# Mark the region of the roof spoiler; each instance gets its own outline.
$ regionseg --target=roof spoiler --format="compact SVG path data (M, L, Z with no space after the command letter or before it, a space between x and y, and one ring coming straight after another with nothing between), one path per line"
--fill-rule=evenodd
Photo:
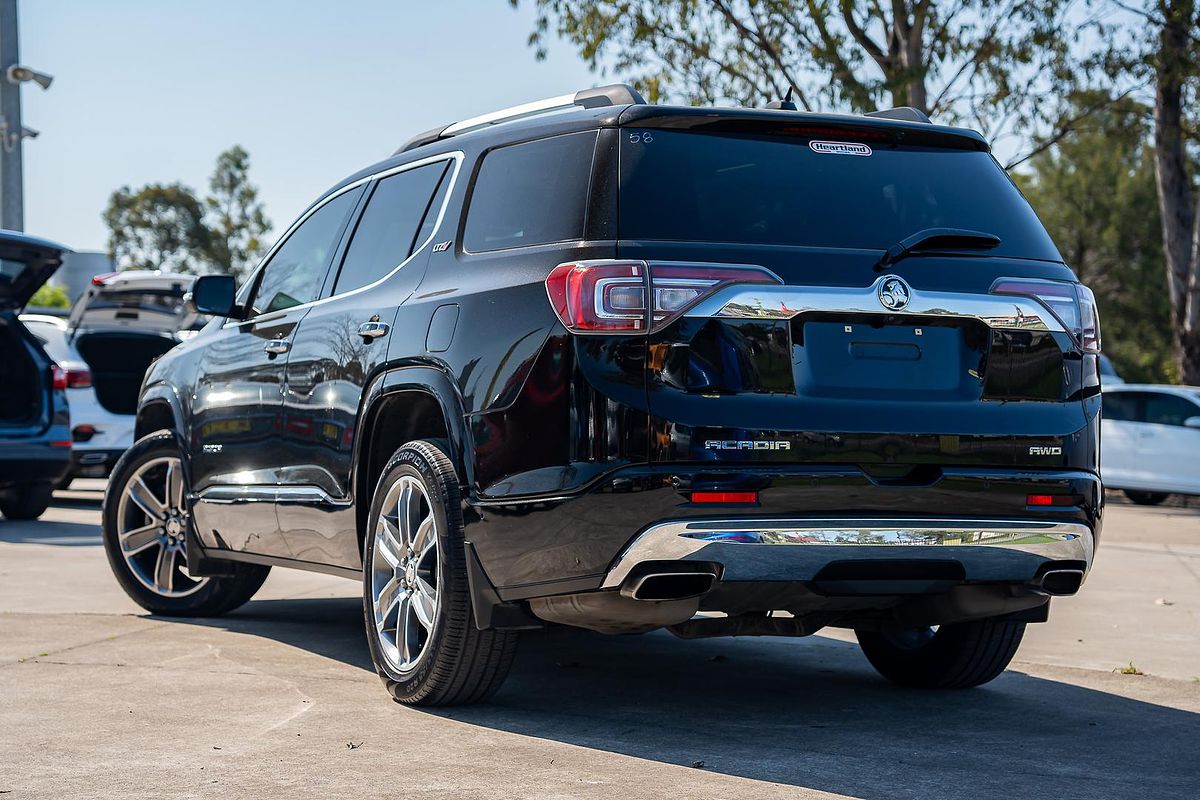
M395 151L396 155L439 140L482 127L572 106L588 108L645 104L643 97L632 87L626 84L615 84L584 90L515 106L431 129L415 136Z

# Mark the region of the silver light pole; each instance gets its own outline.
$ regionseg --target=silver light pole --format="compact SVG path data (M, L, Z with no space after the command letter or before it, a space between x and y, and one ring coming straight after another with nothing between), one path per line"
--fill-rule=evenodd
M23 232L23 140L38 135L35 131L24 128L22 124L20 89L22 82L34 81L43 89L48 89L54 77L20 65L17 7L17 0L0 0L0 227Z

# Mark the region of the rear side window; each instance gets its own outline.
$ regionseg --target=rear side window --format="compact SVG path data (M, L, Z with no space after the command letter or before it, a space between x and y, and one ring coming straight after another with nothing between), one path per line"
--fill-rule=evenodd
M473 188L464 235L464 246L470 253L581 239L597 131L588 131L503 147L489 152L484 158Z
M340 294L370 284L386 275L407 259L418 242L417 235L423 219L430 210L431 200L447 169L448 162L442 161L402 172L381 180L371 195L357 225L343 261L334 291Z
M962 228L992 233L1003 242L989 254L1059 260L1059 254L1027 202L987 152L924 146L903 146L872 141L870 145L815 141L804 138L622 128L619 234L622 239L692 241L825 247L884 249L920 230L936 227Z

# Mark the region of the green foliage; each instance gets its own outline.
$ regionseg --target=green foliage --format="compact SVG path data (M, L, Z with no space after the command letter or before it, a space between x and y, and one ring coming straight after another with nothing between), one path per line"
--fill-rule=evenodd
M151 184L136 190L124 186L112 194L103 216L110 231L109 254L120 269L159 269L182 272L201 271L209 233L204 224L202 204L191 189L178 183L170 184Z
M754 107L783 96L789 85L796 87L798 104L803 110L868 111L887 105L909 105L936 115L941 122L969 124L993 139L1042 131L1059 115L1054 101L1076 82L1082 61L1075 56L1082 46L1071 28L1074 5L1066 0L898 0L886 4L869 0L526 0L537 8L537 22L528 42L542 58L553 33L572 43L591 68L630 77L652 101L679 100L702 104L734 103Z
M1126 98L1095 114L1070 137L1028 161L1028 173L1016 177L1068 263L1097 295L1104 337L1104 349L1122 376L1128 381L1173 382L1177 375L1163 255L1161 220L1156 194L1153 151L1148 143L1149 109ZM1085 94L1074 97L1076 105L1095 105L1095 96Z
M219 156L209 184L210 195L205 202L208 213L210 235L207 253L216 271L239 275L244 275L266 248L265 236L272 229L258 196L258 188L249 181L249 155L241 146L235 146Z
M249 180L249 155L239 145L219 154L209 182L209 195L202 199L193 189L179 183L147 185L135 190L125 186L112 194L103 216L110 232L109 253L119 269L155 269L199 273L212 271L243 275L250 270L266 245L264 238L271 228L255 186Z
M65 288L56 284L46 283L37 290L28 303L27 307L38 308L69 308L70 300Z

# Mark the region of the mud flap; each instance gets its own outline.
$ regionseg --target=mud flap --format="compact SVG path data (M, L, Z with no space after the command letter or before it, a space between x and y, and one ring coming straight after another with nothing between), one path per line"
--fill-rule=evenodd
M528 630L544 628L544 623L531 615L521 603L502 601L494 587L486 575L472 543L466 541L464 545L468 582L476 628L480 630Z

